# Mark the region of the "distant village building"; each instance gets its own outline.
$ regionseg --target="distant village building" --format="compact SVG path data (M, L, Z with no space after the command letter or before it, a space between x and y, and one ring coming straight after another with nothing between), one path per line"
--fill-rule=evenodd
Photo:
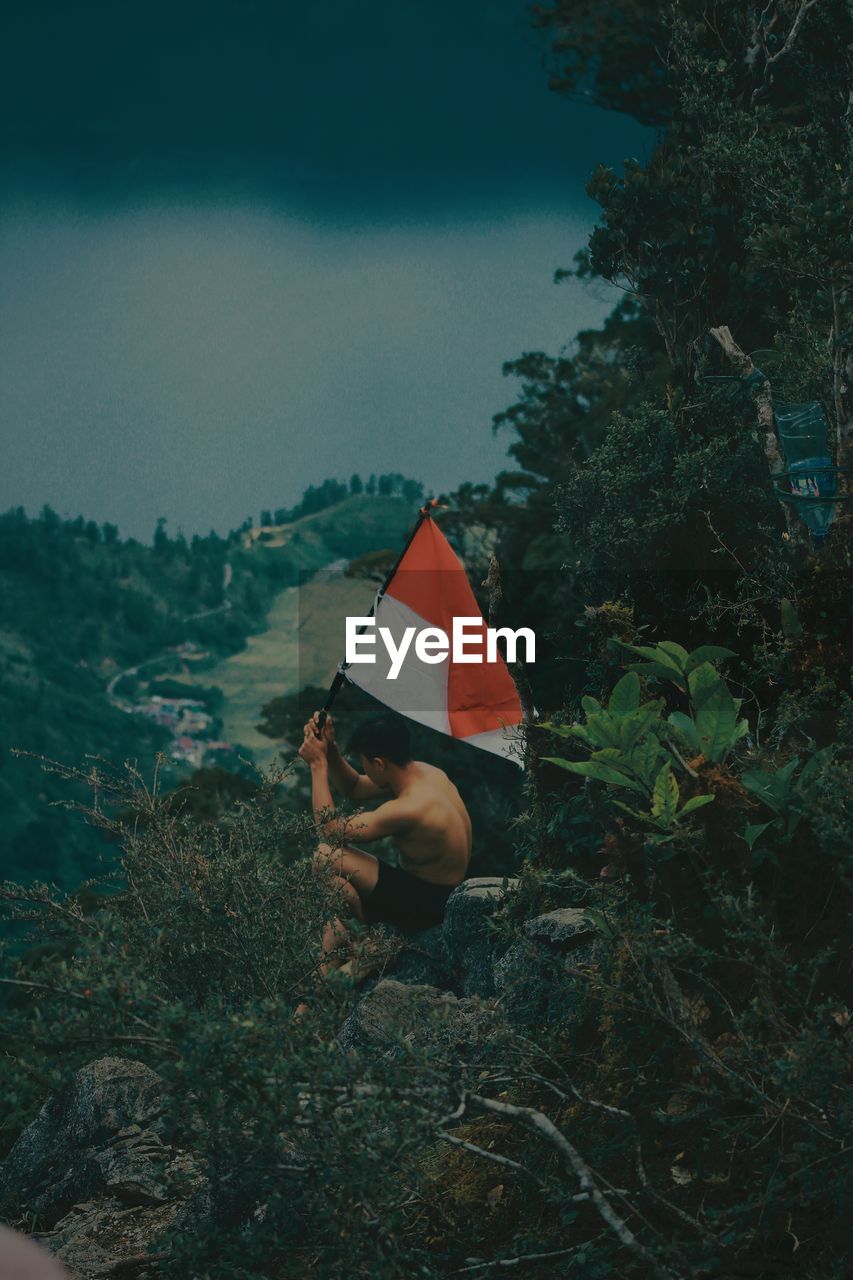
M195 768L200 767L203 757L205 744L186 735L182 735L173 739L169 745L169 753L174 761L187 763Z

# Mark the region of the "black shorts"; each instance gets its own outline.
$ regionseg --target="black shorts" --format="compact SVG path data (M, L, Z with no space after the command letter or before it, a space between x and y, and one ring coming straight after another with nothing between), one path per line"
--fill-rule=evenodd
M383 922L395 925L403 929L415 931L424 930L442 922L447 899L456 886L432 884L420 879L401 869L379 860L378 878L374 890L364 902L365 917L368 924Z

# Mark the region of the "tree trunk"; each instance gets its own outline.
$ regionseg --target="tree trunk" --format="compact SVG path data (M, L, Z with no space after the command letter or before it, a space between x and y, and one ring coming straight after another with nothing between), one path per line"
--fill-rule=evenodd
M764 377L752 390L759 427L762 434L764 452L771 478L775 483L780 474L785 471L785 464L779 448L773 412L772 391L768 378ZM727 325L710 329L711 336L717 341L742 378L746 378L758 372L751 358L738 346ZM793 545L801 546L807 543L803 525L790 502L782 502L788 537Z

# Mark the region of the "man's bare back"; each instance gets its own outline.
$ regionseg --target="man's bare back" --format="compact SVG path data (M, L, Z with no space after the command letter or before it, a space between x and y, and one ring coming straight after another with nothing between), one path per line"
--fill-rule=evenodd
M418 878L433 884L456 885L464 878L470 860L472 837L471 821L464 803L456 787L441 769L422 761L413 761L408 768L405 786L394 800L388 802L389 807L399 803L408 825L392 837L399 851L401 867Z

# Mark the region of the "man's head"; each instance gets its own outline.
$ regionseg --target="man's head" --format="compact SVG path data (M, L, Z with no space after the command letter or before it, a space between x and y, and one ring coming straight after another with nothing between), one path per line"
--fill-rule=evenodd
M409 730L405 720L393 714L383 714L361 722L350 737L349 750L360 755L365 774L376 784L383 787L389 786L392 772L396 769L404 768L412 761Z

